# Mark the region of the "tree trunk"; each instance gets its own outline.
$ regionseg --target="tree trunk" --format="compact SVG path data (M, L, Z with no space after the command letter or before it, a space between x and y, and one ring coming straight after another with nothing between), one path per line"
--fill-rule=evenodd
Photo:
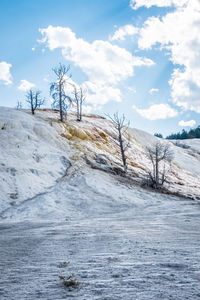
M79 100L77 98L77 121L80 121L80 115L79 104Z
M126 161L125 152L124 150L122 137L121 132L121 128L118 128L119 135L119 139L121 154L123 165L125 174L127 172L127 168Z
M80 101L80 107L79 118L81 122L82 119L82 98Z
M156 179L155 177L156 181L156 187L160 186L159 185L159 164L157 156L156 159Z
M33 95L31 93L31 100L30 98L31 102L31 111L34 116L34 108L33 99Z
M62 100L62 96L61 87L61 83L59 83L59 101L60 115L60 121L63 122L63 115Z

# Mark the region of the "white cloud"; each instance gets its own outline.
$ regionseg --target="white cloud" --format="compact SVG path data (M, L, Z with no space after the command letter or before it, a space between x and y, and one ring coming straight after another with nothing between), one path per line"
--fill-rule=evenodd
M94 104L98 103L102 105L111 100L116 101L121 101L121 97L120 90L115 86L121 81L133 75L135 67L144 66L150 66L154 64L152 60L147 58L134 56L127 50L116 45L114 45L107 41L96 40L90 43L80 38L77 38L70 28L60 27L54 27L50 25L47 28L39 29L43 38L38 42L45 43L47 47L51 50L58 48L61 48L63 56L69 61L73 62L77 66L81 68L88 78L87 84L88 94L88 101L90 102L94 101Z
M190 0L130 0L130 4L131 8L136 10L137 9L143 6L147 7L148 8L153 7L151 6L164 7L176 6L180 7L186 4Z
M153 104L155 105L151 105L148 109L141 109L137 108L134 104L133 109L134 109L143 117L150 120L165 119L177 116L178 114L178 113L175 109L171 108L168 104Z
M116 31L115 32L109 39L110 41L121 40L126 40L124 39L128 36L132 36L135 35L139 32L139 28L135 27L132 25L129 24L121 27Z
M182 120L180 121L179 121L178 125L182 127L192 127L196 125L196 121L194 120L186 121Z
M30 50L35 51L35 47L31 47L33 48Z
M155 93L159 91L159 89L155 88L153 88L149 90L150 95L151 94Z
M105 85L105 86L100 83L101 84L90 82L92 81L88 81L84 83L86 87L89 92L86 99L87 103L93 104L96 106L100 105L99 104L103 105L110 101L111 100L118 102L120 102L122 101L121 96L121 92L119 88L107 85Z
M11 69L12 65L8 63L3 61L4 62L0 62L0 84L1 82L6 85L13 83L12 82L12 77L10 71L10 67Z
M147 20L140 32L140 37L138 43L140 49L150 49L158 43L170 53L170 58L172 62L176 67L173 72L169 82L171 89L171 94L172 100L176 105L188 110L193 110L200 113L200 37L199 33L200 21L200 0L191 0L189 1L171 1L177 8L172 12L168 13L162 18L152 17ZM141 1L137 1L138 5L142 3ZM147 0L142 2L148 3ZM177 3L180 3L179 8ZM155 3L157 1L151 1ZM181 67L177 67L178 64Z
M136 89L133 87L128 87L128 90L133 93L136 93Z
M28 81L24 79L20 81L20 86L19 84L18 89L25 92L33 88L34 86L35 88L35 84Z

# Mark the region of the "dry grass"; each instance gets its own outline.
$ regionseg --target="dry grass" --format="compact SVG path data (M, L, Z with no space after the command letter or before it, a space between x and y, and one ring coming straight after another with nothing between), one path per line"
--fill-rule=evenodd
M83 118L84 116L90 118L103 119L107 119L104 117L99 115L91 114L83 114Z
M44 108L37 108L38 111L43 111L52 112L59 113L59 110L58 109Z

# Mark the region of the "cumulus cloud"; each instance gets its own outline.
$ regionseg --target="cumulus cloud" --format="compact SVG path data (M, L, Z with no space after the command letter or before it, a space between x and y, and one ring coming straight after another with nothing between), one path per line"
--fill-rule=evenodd
M196 125L196 121L194 120L186 121L182 120L180 121L179 121L178 125L182 127L192 127Z
M159 89L155 88L153 88L149 90L150 95L151 94L155 93L159 91Z
M12 82L12 77L10 71L10 67L11 69L12 65L4 61L2 62L0 62L0 83L2 83L6 85L11 84Z
M135 10L143 6L149 8L153 6L161 7L165 7L176 6L180 7L186 4L190 0L130 0L130 4L131 8Z
M135 35L139 32L139 28L132 26L134 25L129 24L121 27L116 31L115 32L109 39L110 41L114 41L117 40L117 41L121 40L122 41L123 39L124 41L127 36L131 36Z
M112 99L113 101L120 102L122 101L120 89L116 87L110 86L105 85L105 86L100 83L101 84L90 82L92 81L88 81L84 83L84 84L88 91L90 91L90 92L87 97L87 103L90 103L96 106L98 106L98 104L104 105L105 104Z
M125 49L115 45L113 45L107 41L97 40L92 43L89 43L83 39L77 38L70 28L56 27L50 26L45 29L40 29L40 31L43 36L42 42L45 42L51 51L57 48L61 48L64 56L68 61L72 61L75 65L79 66L88 76L92 81L104 82L108 82L113 84L128 77L133 75L134 67L144 65L149 66L153 65L153 61L150 59L134 56L129 52Z
M171 1L171 5L177 6L173 12L167 13L163 18L154 17L150 17L145 23L142 29L141 28L138 44L140 49L150 49L155 45L160 44L161 48L165 48L170 54L170 58L172 62L176 67L172 74L169 82L171 89L171 94L172 100L176 105L188 110L193 110L200 113L200 50L200 37L199 33L200 21L200 0L181 1L177 1ZM144 3L149 3L150 1L138 1L140 0L134 2L138 5ZM160 1L152 1L155 5L159 6Z
M102 105L111 100L117 101L121 101L121 95L120 90L115 86L121 81L133 75L135 67L146 66L150 66L154 64L152 60L147 58L134 56L127 50L116 45L114 45L107 41L100 40L96 40L90 43L80 38L77 38L74 32L70 28L62 27L54 27L50 25L47 28L39 29L42 35L42 39L38 42L43 43L51 50L58 48L61 48L62 54L67 60L72 62L77 66L81 68L83 72L87 75L88 79L86 83L88 91L88 101L96 103L97 102Z
M148 109L140 109L134 105L133 107L137 112L139 114L143 117L147 119L152 120L165 119L174 117L178 115L178 112L167 104L153 104L155 105L151 105Z
M20 86L19 84L18 89L25 92L33 88L34 86L35 88L35 84L28 81L24 79L20 81Z

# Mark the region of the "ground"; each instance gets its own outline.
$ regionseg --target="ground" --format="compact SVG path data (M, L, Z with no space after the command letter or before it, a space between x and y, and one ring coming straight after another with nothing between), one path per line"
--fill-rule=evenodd
M102 193L95 194L91 186L89 187L90 203L88 203L83 195L83 202L79 208L80 198L79 185L73 186L71 191L65 181L58 188L63 190L63 196L56 197L58 190L52 190L46 199L38 198L34 199L33 210L43 200L57 202L57 214L49 208L39 222L37 216L36 220L19 222L7 219L0 223L0 266L1 270L0 289L0 299L14 299L39 299L47 300L64 299L111 299L131 299L145 300L156 299L200 299L199 287L200 281L200 256L199 250L200 236L199 232L200 224L200 207L198 202L169 196L149 193L144 194L142 190L133 190L132 200L127 203L122 199L123 189L115 204ZM59 276L73 276L80 283L77 288L69 288L64 286ZM26 212L28 203L21 206L21 213L28 216ZM95 206L95 201L100 201L99 207ZM73 197L70 198L70 194L73 189ZM59 213L59 205L63 211ZM117 190L120 192L120 183ZM58 203L62 200L62 205Z

